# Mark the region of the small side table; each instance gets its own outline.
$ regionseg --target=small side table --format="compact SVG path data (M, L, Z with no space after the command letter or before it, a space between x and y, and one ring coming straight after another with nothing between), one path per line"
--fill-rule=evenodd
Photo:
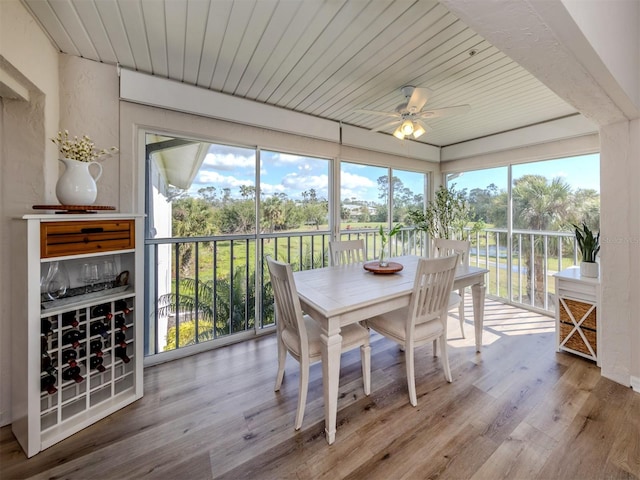
M600 367L600 360L598 354L599 349L600 329L599 309L600 301L600 283L598 278L581 277L579 267L575 266L564 270L554 275L556 291L556 316L557 350L570 352L584 357L594 361Z

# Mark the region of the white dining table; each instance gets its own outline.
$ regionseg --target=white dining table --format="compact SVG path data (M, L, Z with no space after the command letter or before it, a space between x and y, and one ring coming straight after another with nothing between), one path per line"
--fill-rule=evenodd
M303 311L314 319L321 326L324 409L325 413L325 433L327 442L331 445L335 441L341 349L340 327L400 308L409 304L418 263L419 256L410 255L388 258L392 262L396 262L404 266L401 271L391 274L377 274L365 270L362 263L327 267L295 272L294 278ZM472 291L476 351L481 351L484 308L485 285L484 280L487 269L461 265L457 268L453 289L456 290L470 286Z

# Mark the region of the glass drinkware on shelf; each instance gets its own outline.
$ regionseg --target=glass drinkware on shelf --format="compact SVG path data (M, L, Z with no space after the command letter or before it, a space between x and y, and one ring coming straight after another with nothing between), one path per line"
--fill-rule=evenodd
M116 268L115 263L113 259L103 260L101 267L101 278L104 283L104 289L112 288L116 277Z
M85 291L87 293L92 291L91 287L97 283L100 278L98 274L98 268L97 264L90 263L86 263L82 265L81 278L82 282L86 284Z
M65 267L62 263L56 261L50 263L49 266L48 271L41 283L41 289L47 299L54 300L63 297L66 293L70 285L69 276Z

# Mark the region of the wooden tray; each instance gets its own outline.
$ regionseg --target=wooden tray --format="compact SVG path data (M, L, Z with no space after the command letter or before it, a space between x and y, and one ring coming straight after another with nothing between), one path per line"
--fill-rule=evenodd
M392 274L400 271L403 269L403 265L399 263L393 262L388 262L388 265L385 267L380 267L378 260L373 262L368 262L363 265L364 269L371 272L375 274Z
M113 210L117 208L113 206L87 205L33 205L33 210L56 210L56 213L66 213L73 214L94 213L98 211Z

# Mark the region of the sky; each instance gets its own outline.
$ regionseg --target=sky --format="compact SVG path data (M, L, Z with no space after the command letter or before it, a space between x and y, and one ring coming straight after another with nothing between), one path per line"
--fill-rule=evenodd
M586 155L561 159L515 165L512 169L512 177L516 179L525 174L533 174L542 175L549 180L559 177L572 186L573 191L578 188L600 191L600 177L599 154ZM500 189L507 190L508 172L507 167L496 168L466 172L449 182L455 183L455 189L460 190L466 188L470 190L474 188L485 188L493 182Z
M260 173L261 189L267 197L277 193L285 193L288 197L296 199L302 198L302 192L309 191L315 189L319 197L328 198L329 160L267 151L261 151L261 169ZM189 191L196 196L198 189L213 186L221 192L224 188L230 188L233 197L238 197L240 185L251 186L256 186L255 163L256 155L255 150L221 145L212 145Z
M261 189L267 197L275 193L285 193L291 199L302 199L302 193L314 189L319 198L328 198L329 160L261 150ZM239 197L239 186L244 185L255 186L255 150L221 145L212 145L189 191L194 197L200 187L215 186L220 195L224 188L230 188L233 197ZM513 166L513 179L527 173L540 174L550 179L561 177L574 188L591 188L599 191L599 154L518 165ZM343 162L341 166L341 199L354 198L367 201L380 202L377 178L387 175L387 168L368 166ZM456 190L478 188L485 188L493 182L500 189L507 189L507 167L497 168L464 173L451 181L456 184ZM413 193L423 193L424 175L405 171L393 171Z

